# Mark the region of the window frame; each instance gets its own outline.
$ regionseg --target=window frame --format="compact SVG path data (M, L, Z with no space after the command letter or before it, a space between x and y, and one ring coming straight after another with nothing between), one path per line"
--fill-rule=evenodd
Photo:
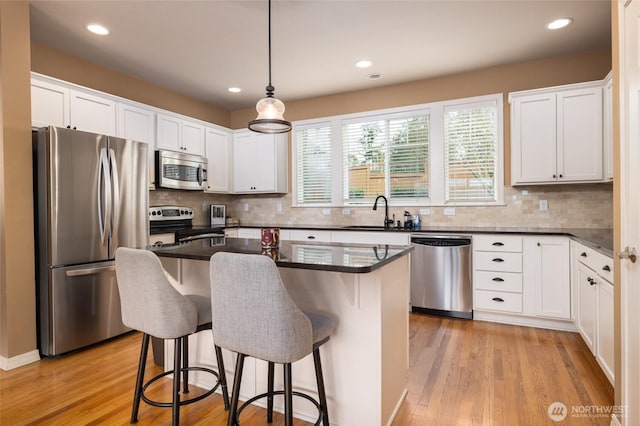
M428 207L481 206L504 205L504 168L505 164L504 153L504 93L493 94L407 106L295 121L292 124L291 150L292 188L292 207L308 208L321 207L368 207L372 203L368 198L358 202L344 202L344 172L343 123L349 122L353 123L379 119L387 120L425 113L429 115L429 197L417 198L389 197L389 206L423 206ZM482 104L495 104L497 116L496 121L496 157L497 165L495 175L495 201L461 201L445 202L445 108L471 107ZM297 185L298 187L297 158L298 149L296 135L297 129L318 127L329 123L331 127L331 169L332 178L330 203L298 203Z

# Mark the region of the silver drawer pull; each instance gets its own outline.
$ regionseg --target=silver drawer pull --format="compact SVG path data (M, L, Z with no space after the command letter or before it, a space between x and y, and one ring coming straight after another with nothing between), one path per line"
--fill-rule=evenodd
M492 281L497 282L504 282L504 279L503 279L499 277L494 277L492 280Z
M504 259L500 258L496 258L492 259L493 262L497 262L499 263L504 262Z
M491 244L494 246L500 247L504 246L504 243L500 242L495 242Z
M505 301L501 298L499 297L495 297L491 299L494 301L499 302L503 302Z
M637 259L637 253L635 247L627 247L629 246L625 247L624 251L616 253L617 257L620 259L627 259L631 261L633 263L635 263Z

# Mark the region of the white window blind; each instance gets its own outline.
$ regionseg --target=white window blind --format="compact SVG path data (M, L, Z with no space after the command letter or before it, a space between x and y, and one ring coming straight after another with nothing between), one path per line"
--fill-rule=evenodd
M344 180L344 202L349 203L369 202L378 195L385 195L389 198L428 198L428 168L429 116L424 114L393 118L379 117L375 119L343 122Z
M332 173L331 138L331 123L316 124L312 127L303 127L297 128L294 134L296 149L296 199L298 205L327 204L331 202Z
M499 163L497 158L498 146L498 130L497 107L495 102L476 104L468 104L462 107L445 107L445 202L484 202L496 200L497 176L497 168Z

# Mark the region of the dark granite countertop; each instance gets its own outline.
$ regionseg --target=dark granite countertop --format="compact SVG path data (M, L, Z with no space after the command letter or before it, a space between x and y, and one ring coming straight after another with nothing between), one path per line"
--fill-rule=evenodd
M613 229L587 228L544 228L522 227L471 227L449 226L432 226L424 225L418 229L385 228L381 226L369 226L311 225L242 224L238 227L251 228L278 227L282 229L297 229L347 231L385 232L434 233L492 234L516 234L549 235L568 236L583 244L587 245L608 256L613 256Z
M260 239L253 239L218 237L214 237L173 244L157 245L148 248L161 257L168 257L208 261L215 252L227 252L268 255L273 258L279 267L284 267L352 273L367 273L375 270L411 252L414 248L410 246L400 246L361 244L320 243L310 242L281 241L278 249L263 250Z

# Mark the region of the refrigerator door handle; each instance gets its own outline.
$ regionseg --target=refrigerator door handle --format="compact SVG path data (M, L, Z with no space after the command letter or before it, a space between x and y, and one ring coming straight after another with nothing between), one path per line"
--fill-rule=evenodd
M105 237L108 238L110 229L111 215L111 180L106 178L106 173L108 173L109 165L106 148L101 148L99 159L98 190L98 195L97 199L98 207L98 216L101 239L101 243L105 244ZM103 197L105 202L105 206L103 206Z
M70 270L66 271L66 275L70 277L74 277L90 275L107 272L111 272L115 271L115 265L109 265L111 266L106 266L87 268Z
M120 193L119 176L117 164L116 159L116 154L113 149L109 149L109 154L111 169L111 183L113 187L113 204L111 210L113 216L112 237L112 243L114 238L118 235L118 228L120 216L119 212L120 208ZM117 242L113 245L117 247Z

